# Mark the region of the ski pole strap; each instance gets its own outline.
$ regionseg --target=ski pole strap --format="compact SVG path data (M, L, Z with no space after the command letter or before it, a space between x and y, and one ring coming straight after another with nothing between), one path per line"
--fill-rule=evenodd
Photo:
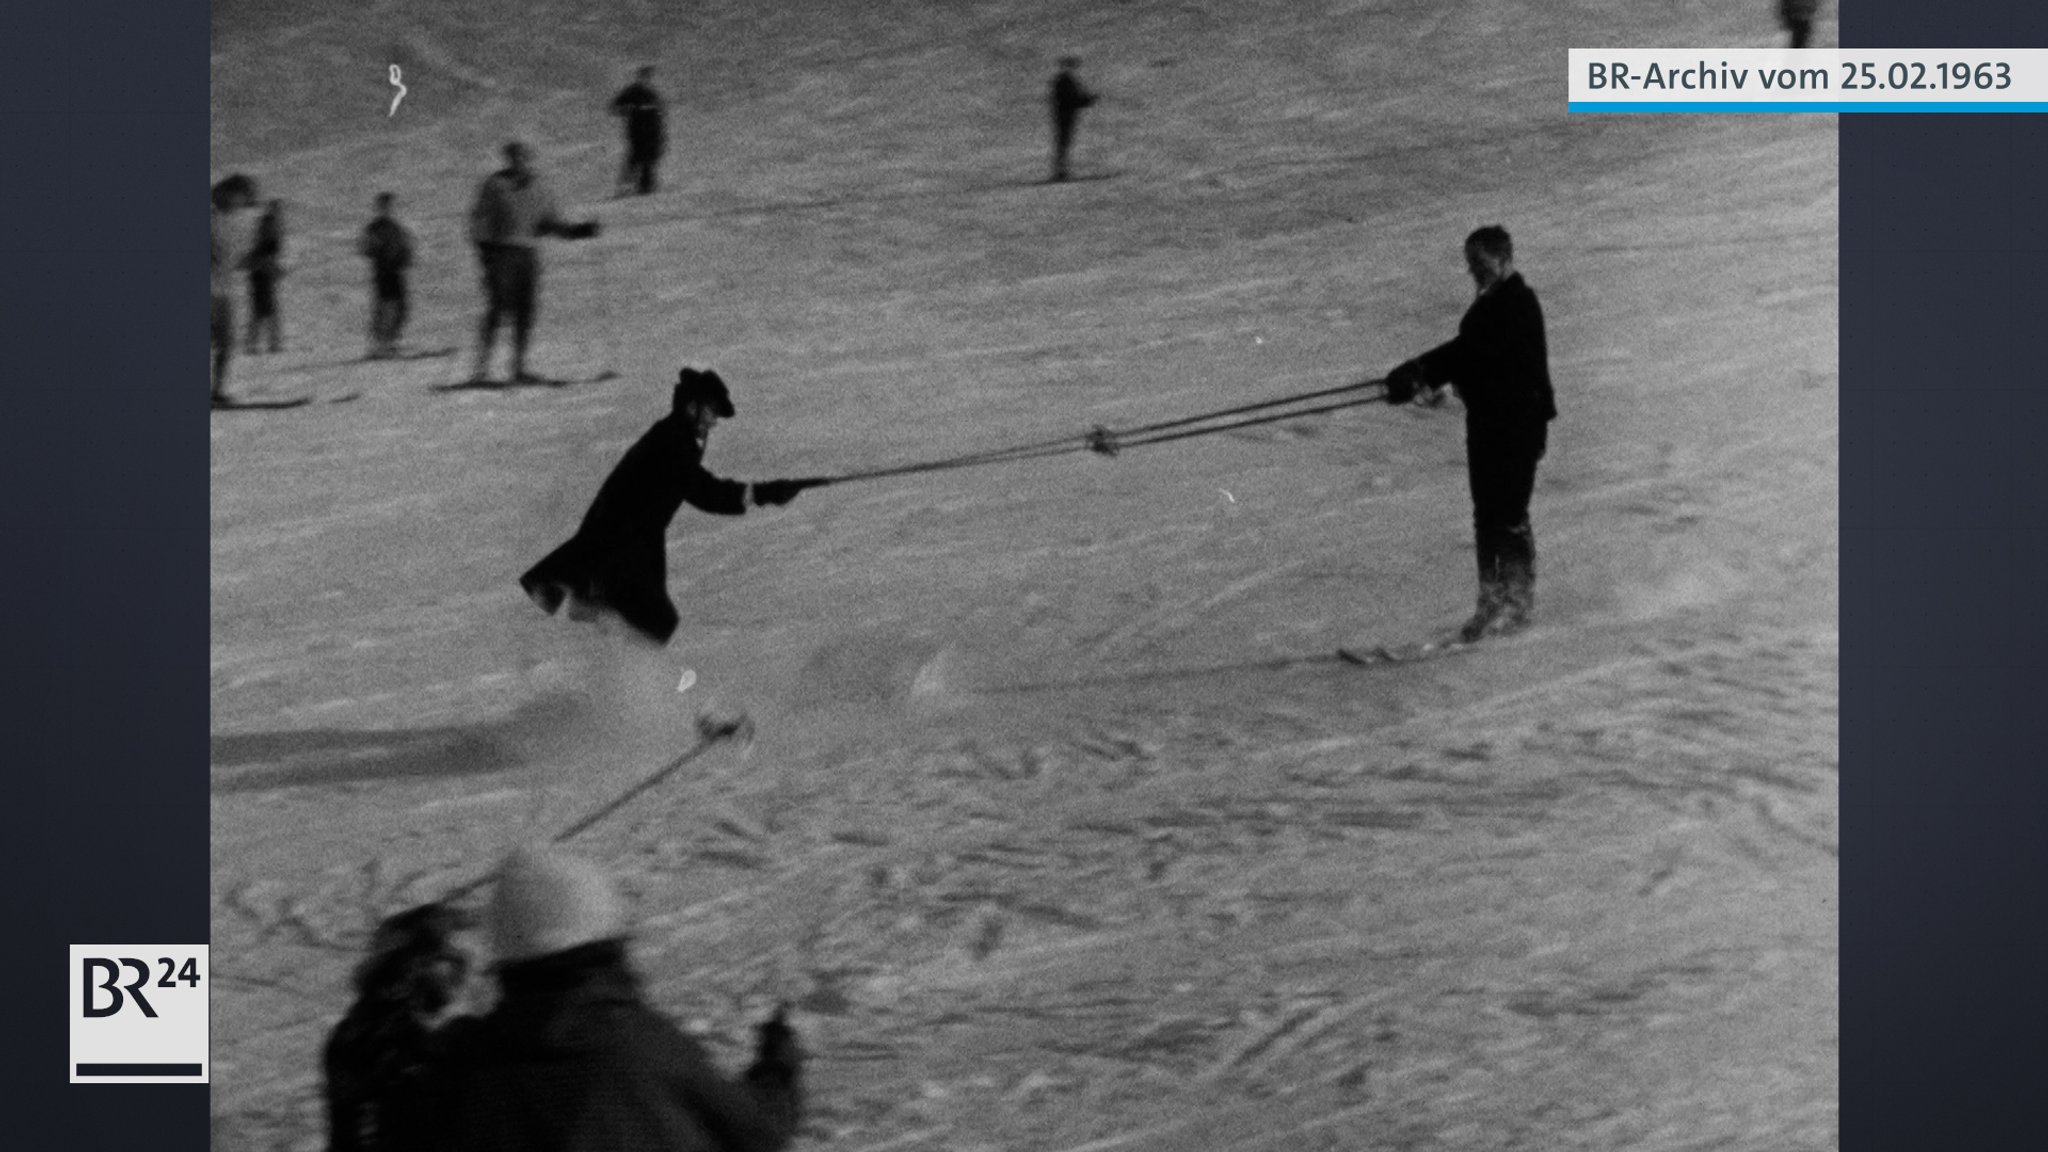
M1168 442L1335 411L1385 400L1383 377L1370 380L1212 411L1202 414L1118 429L1098 425L1078 439L1071 437L968 454L931 461L853 472L831 478L833 483L842 483L1052 457L1085 451L1112 456L1123 448ZM1314 400L1377 389L1371 394L1337 403L1306 407L1292 407ZM1271 414L1242 420L1226 419L1260 412ZM1288 411L1270 412L1281 407Z

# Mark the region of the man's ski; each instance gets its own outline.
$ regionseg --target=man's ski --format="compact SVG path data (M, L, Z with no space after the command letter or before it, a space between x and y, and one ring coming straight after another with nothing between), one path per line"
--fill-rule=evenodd
M1530 625L1523 624L1483 634L1478 640L1468 640L1458 631L1444 631L1427 639L1407 644L1377 644L1352 648L1337 648L1337 660L1360 666L1376 664L1412 664L1418 660L1435 660L1441 656L1451 656L1493 644L1501 644L1530 633Z
M1416 662L1464 651L1479 642L1466 642L1454 635L1395 645L1375 645L1368 647L1338 647L1337 657L1345 663L1357 666L1367 666Z
M599 383L617 378L618 373L612 370L604 370L593 375L581 377L544 377L530 376L508 380L474 379L431 385L432 390L443 392L466 391L506 391L531 388L562 388Z
M425 349L406 349L386 354L370 353L361 358L357 363L367 363L395 361L408 361L445 358L456 354L459 349L453 346Z
M211 407L214 412L237 411L270 411L291 409L305 406L314 402L311 395L281 398L229 399L214 398Z
M1491 633L1476 639L1467 640L1457 631L1446 632L1428 639L1403 644L1338 647L1337 656L1342 662L1356 666L1369 666L1418 662L1463 653L1490 643L1496 643L1526 633L1526 626L1509 631Z
M315 395L307 394L292 397L237 399L215 399L211 406L213 411L277 411L301 408L321 401ZM325 398L324 403L333 404L347 403L361 398L362 392L357 390Z

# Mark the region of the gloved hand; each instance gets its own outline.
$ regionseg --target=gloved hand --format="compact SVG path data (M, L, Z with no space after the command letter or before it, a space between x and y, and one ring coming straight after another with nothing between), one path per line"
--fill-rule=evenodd
M772 480L754 483L751 487L752 499L757 506L777 506L786 505L800 492L808 488L824 486L832 482L830 478L814 477L810 478Z
M1424 382L1420 365L1412 359L1396 367L1386 376L1386 400L1391 405L1406 404L1415 397Z

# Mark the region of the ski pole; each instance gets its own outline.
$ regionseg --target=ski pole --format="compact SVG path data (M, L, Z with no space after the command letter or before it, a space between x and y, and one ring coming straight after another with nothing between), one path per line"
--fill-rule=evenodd
M700 720L698 742L611 800L550 837L548 843L560 845L581 834L669 777L681 768L727 740L736 738L751 739L754 726L749 718L742 716L735 720L719 722ZM456 901L491 882L493 875L487 874L471 880L449 891L441 900L445 903Z

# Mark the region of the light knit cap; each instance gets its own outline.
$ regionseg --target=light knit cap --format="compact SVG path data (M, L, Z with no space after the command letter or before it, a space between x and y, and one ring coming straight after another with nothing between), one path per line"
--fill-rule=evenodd
M490 916L495 959L501 963L533 959L623 934L625 920L621 902L609 876L594 863L544 846L528 846L516 850L507 857L497 875Z

